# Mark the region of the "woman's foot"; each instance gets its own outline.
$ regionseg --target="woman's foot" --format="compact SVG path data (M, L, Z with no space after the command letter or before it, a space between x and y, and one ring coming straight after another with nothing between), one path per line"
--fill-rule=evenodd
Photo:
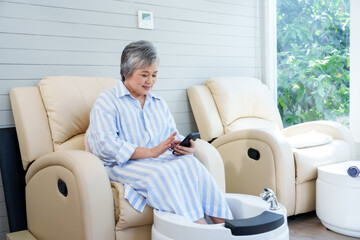
M208 224L204 217L202 218L201 218L198 220L194 221L195 223L202 224Z
M210 217L214 224L217 224L224 223L226 219L214 217L210 216Z
M211 219L214 224L219 224L224 223L226 219L215 217L210 216ZM198 220L194 221L195 223L202 224L208 224L204 217L202 218L201 218Z

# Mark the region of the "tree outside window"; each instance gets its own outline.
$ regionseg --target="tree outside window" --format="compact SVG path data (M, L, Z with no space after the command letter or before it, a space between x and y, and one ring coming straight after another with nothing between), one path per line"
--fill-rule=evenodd
M350 64L349 53L350 25L350 0L277 0L277 31L278 97L278 107L285 126L291 125L303 122L324 119L337 121L348 125L349 103L349 68Z

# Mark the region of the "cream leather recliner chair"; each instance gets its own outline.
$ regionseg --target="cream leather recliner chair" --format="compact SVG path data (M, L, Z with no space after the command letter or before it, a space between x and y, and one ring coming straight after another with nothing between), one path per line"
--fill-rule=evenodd
M117 80L112 78L70 77L49 77L40 81L37 87L27 87L11 89L10 96L23 164L26 174L26 202L28 229L36 239L53 240L107 240L120 239L129 240L150 239L153 220L152 210L148 205L142 213L137 212L124 198L124 189L122 183L110 182L101 161L95 155L84 151L84 134L89 124L89 115L99 93L104 90L115 86ZM225 190L224 170L220 155L215 148L205 141L198 139L196 143L196 156L208 169L218 182L221 188Z
M294 215L315 210L315 190L318 166L349 160L353 158L354 153L352 136L346 127L338 123L330 121L317 121L299 124L284 129L277 106L271 96L269 89L256 78L229 77L209 78L202 86L193 86L188 89L188 95L201 138L212 143L220 153L225 165L226 192L242 193L256 195L265 187L273 189L277 195L278 199L287 209L288 215Z

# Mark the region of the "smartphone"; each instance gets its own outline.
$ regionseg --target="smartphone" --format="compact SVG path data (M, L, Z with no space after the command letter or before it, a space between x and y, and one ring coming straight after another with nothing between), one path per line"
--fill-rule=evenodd
M200 135L197 131L196 133L191 133L187 135L184 139L179 145L187 147L190 147L191 143L190 145L190 139L192 139L194 141L201 136Z

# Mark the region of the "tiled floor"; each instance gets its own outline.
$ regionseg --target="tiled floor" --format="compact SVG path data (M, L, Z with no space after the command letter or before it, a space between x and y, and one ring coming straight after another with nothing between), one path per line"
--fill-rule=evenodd
M320 221L317 217L315 212L309 212L311 213L303 214L287 218L290 232L290 240L345 240L349 240L354 239L359 240L359 238L355 238L342 235L328 230L322 225Z

